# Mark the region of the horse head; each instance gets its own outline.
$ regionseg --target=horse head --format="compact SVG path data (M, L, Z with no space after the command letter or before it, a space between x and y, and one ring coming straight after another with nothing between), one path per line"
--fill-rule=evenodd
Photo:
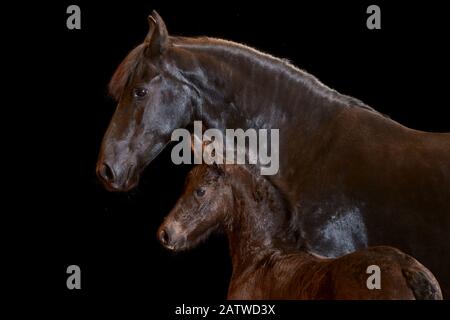
M137 185L140 174L143 170L163 149L170 142L172 130L187 126L192 120L194 107L198 97L195 87L183 76L175 62L188 66L192 62L187 54L180 54L180 49L174 48L162 18L154 11L149 18L149 31L144 42L131 51L118 68L113 76L109 86L110 93L117 99L118 105L103 139L96 168L97 174L108 190L115 191L127 191Z

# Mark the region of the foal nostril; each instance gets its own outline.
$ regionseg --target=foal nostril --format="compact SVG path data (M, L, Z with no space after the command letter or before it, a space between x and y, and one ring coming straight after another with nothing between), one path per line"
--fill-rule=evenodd
M167 245L168 244L170 239L169 240L169 236L167 232L165 231L167 230L162 229L159 234L159 238L160 242L164 245Z
M113 171L106 163L102 163L98 169L98 174L100 178L109 183L113 182L115 180L115 176Z

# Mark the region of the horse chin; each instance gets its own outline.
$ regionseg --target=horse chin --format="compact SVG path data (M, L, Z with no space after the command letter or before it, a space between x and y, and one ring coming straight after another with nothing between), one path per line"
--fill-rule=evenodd
M201 234L194 237L187 237L183 244L183 248L179 251L184 251L195 248L203 243L209 238L212 233L218 229L218 225L214 225L201 233Z
M176 252L177 251L179 251L179 249L178 249L173 245L165 245L165 247L164 245L165 249Z
M165 249L170 251L173 252L181 252L186 251L190 248L184 245L172 244L166 244L168 245L163 245Z
M181 242L183 243L178 243L174 244L166 245L166 249L167 249L174 252L180 252L187 251L193 247L186 241Z
M185 238L176 242L165 245L163 246L167 249L173 252L182 252L190 250L194 248L199 244L200 240L197 241L195 240L190 241Z
M111 192L128 192L137 187L137 186L139 182L139 178L124 182L123 184L113 183L109 183L103 182L105 189Z

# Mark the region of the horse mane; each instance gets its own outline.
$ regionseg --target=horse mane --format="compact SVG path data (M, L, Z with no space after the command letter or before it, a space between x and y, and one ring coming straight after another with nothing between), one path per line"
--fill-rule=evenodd
M290 78L297 82L303 83L307 88L316 94L328 99L340 102L342 104L352 107L359 107L385 116L366 104L360 100L351 96L345 95L325 85L317 78L313 75L295 66L287 58L278 58L241 43L218 38L214 38L203 36L199 37L172 37L173 45L186 48L205 49L215 51L221 51L229 55L240 56L250 60L255 63L267 67L280 73L286 74Z
M227 55L240 56L252 62L271 69L279 73L285 74L296 82L301 83L309 90L315 94L329 100L336 101L345 106L362 108L387 117L358 99L341 93L327 86L314 76L307 72L293 65L289 60L278 58L243 44L227 40L202 36L203 37L190 37L170 36L170 43L175 47L198 49L203 49L222 52ZM109 94L114 98L118 100L128 82L136 72L141 71L145 66L144 62L146 58L144 52L146 44L142 43L133 49L124 59L114 73L108 87Z

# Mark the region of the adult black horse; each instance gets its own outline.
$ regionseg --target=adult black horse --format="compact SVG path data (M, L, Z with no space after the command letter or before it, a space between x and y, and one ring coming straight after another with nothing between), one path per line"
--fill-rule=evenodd
M189 126L195 120L201 120L206 127L222 129L229 128L280 128L280 170L275 176L266 176L284 195L290 207L292 231L307 240L309 248L317 254L334 257L371 245L389 245L397 247L421 261L436 275L446 296L450 293L450 133L428 133L409 129L377 112L358 100L341 94L320 83L317 79L284 61L237 43L211 38L187 38L169 36L163 20L155 11L149 18L150 29L144 43L132 50L115 72L110 84L110 92L120 101L103 140L97 166L98 175L109 190L126 191L136 186L141 172L163 149L170 141L173 129Z

